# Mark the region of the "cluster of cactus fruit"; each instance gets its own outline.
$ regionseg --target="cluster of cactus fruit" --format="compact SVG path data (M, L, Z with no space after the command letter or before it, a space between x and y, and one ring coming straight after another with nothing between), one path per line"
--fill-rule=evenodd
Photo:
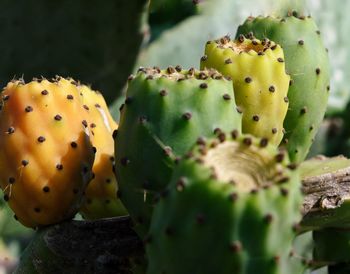
M227 36L206 43L199 69L183 69L179 66L165 68L140 68L136 74L129 77L125 102L120 108L121 116L118 126L109 113L102 95L73 80L59 77L52 80L38 79L26 84L21 80L11 81L3 90L0 117L0 184L6 200L20 222L28 227L37 227L56 223L72 217L78 210L88 220L127 214L125 207L135 223L134 229L145 242L149 274L231 273L250 274L256 273L277 274L302 273L305 265L293 256L293 242L301 216L300 211L302 199L298 166L305 158L326 110L329 87L328 57L313 19L293 13L283 17L249 17L239 29L235 40Z

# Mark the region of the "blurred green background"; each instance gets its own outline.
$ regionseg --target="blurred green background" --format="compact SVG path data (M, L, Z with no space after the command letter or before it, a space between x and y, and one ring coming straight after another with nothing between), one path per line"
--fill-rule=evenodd
M28 82L34 77L52 78L56 75L70 76L102 92L111 108L113 116L117 119L119 114L118 108L123 101L123 92L128 75L134 72L138 66L155 66L165 67L178 64L184 67L198 67L206 41L225 35L234 37L237 27L248 16L265 15L291 4L303 5L307 13L316 19L328 48L332 67L331 96L329 101L328 118L320 132L310 155L321 153L332 155L341 153L350 155L350 132L346 123L349 110L345 109L350 96L350 86L347 81L350 77L350 52L349 41L350 17L346 15L350 8L350 0L311 0L307 1L285 0L278 1L268 0L154 0L106 0L102 1L82 0L71 1L65 0L50 1L44 0L0 0L0 63L0 85L5 86L8 81L14 78L23 78ZM11 268L9 261L5 262L1 259L7 257L16 264L18 255L28 242L32 234L32 230L26 229L14 222L11 211L0 201L0 269Z

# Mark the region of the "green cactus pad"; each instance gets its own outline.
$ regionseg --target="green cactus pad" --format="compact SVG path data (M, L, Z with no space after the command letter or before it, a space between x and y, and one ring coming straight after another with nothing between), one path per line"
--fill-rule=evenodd
M288 106L288 100L287 95L290 77L285 72L284 56L281 47L273 42L266 39L262 41L255 39L246 39L242 34L235 42L226 36L220 39L213 41L208 41L205 50L205 54L201 59L201 68L215 68L223 74L232 78L237 105L243 113L242 128L243 133L248 133L261 138L268 138L270 142L278 146L283 137L283 122L287 112Z
M175 169L167 191L161 196L153 215L149 234L145 241L149 262L148 274L165 273L169 274L216 273L221 274L228 273L253 274L293 273L294 265L291 252L293 239L295 235L294 228L300 217L299 208L302 200L299 185L299 175L294 165L289 165L286 152L277 150L274 145L268 144L267 138L259 139L246 135L239 137L234 130L231 137L221 132L216 139L205 141L201 140L185 158L181 160Z
M119 127L116 137L116 163L117 179L120 186L119 196L137 225L136 229L142 237L147 231L155 195L164 189L170 180L175 160L193 146L198 137L207 137L214 136L214 132L221 131L240 130L241 124L241 116L236 108L232 86L232 82L226 79L216 71L197 71L193 69L183 70L178 67L170 67L163 72L157 68L149 69L141 68L134 79L130 78L125 103L122 107Z
M288 92L289 104L289 108L284 123L284 127L286 131L284 138L291 160L295 162L301 162L305 159L326 110L329 91L329 62L327 53L322 41L319 30L314 21L311 17L303 17L290 16L283 18L265 17L259 16L258 18L250 17L238 28L237 37L242 34L250 36L254 36L260 39L267 38L274 41L282 46L285 56L286 69L291 78L290 87Z

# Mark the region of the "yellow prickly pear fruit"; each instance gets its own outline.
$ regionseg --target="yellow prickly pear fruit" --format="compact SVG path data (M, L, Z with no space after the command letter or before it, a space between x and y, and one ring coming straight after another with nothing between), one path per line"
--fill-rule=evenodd
M243 36L234 41L226 36L218 40L207 42L205 50L205 54L201 59L201 69L206 68L215 68L224 75L232 78L236 103L243 115L242 120L242 129L243 133L249 133L256 136L269 139L270 143L277 145L281 142L284 133L283 124L288 108L288 99L287 95L289 86L290 76L285 73L284 54L282 48L277 44L268 40L248 39Z

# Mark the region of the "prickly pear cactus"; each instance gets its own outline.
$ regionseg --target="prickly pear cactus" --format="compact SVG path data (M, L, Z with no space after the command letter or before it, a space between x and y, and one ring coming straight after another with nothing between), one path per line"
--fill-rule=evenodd
M45 80L35 80L27 84L19 80L8 83L1 95L2 101L2 108L0 114L0 185L4 193L4 198L15 213L15 217L25 226L33 227L55 223L73 216L79 207L80 201L86 186L91 178L91 170L94 159L94 154L89 135L90 134L87 122L87 112L83 109L82 97L73 80L68 80L61 78L57 78L52 82Z
M280 143L283 137L283 122L287 112L288 106L288 99L287 95L290 77L285 73L284 55L280 46L268 40L246 39L242 34L237 41L233 41L227 36L217 40L207 42L205 50L205 54L201 59L201 68L215 68L223 74L232 78L233 82L235 97L237 105L243 114L242 127L243 133L248 133L260 137L267 138L273 143L277 145Z
M289 108L284 123L285 132L284 141L288 149L291 160L295 162L301 162L306 157L313 140L322 120L326 110L329 91L329 62L327 52L324 46L317 26L311 17L299 16L295 12L283 18L275 17L250 17L238 28L237 37L242 34L246 35L251 34L260 39L267 38L274 41L282 46L285 56L286 68L287 72L291 77L291 85L288 92L289 104Z
M216 139L206 141L199 139L197 144L185 158L181 160L175 169L170 185L160 198L153 215L149 234L146 238L146 249L149 260L148 274L166 273L170 274L185 273L212 273L271 274L276 273L293 274L298 273L290 270L293 259L290 253L294 236L293 228L300 218L299 208L301 201L301 196L298 173L294 165L289 165L286 152L277 150L275 146L268 144L267 138L259 139L248 135L238 136L234 130L231 137L221 132Z
M117 129L118 125L113 119L109 111L103 96L98 92L92 90L88 87L83 85L78 87L82 95L82 99L84 104L84 108L88 111L89 117L88 121L92 136L93 134L92 144L96 149L95 158L92 170L94 175L85 192L85 199L80 210L80 212L85 219L96 219L123 215L127 215L125 208L117 197L118 186L114 172L114 165L115 161L114 154L114 145L113 132Z
M122 107L119 127L116 137L116 165L117 179L120 189L119 194L123 203L136 223L136 229L142 237L147 232L155 196L165 188L170 178L176 158L184 154L196 141L199 136L208 137L221 130L226 131L236 129L240 131L241 123L241 116L236 108L232 86L232 82L226 79L220 74L213 70L198 71L193 69L183 70L179 67L170 67L166 70L140 68L135 78L130 77L125 103Z

